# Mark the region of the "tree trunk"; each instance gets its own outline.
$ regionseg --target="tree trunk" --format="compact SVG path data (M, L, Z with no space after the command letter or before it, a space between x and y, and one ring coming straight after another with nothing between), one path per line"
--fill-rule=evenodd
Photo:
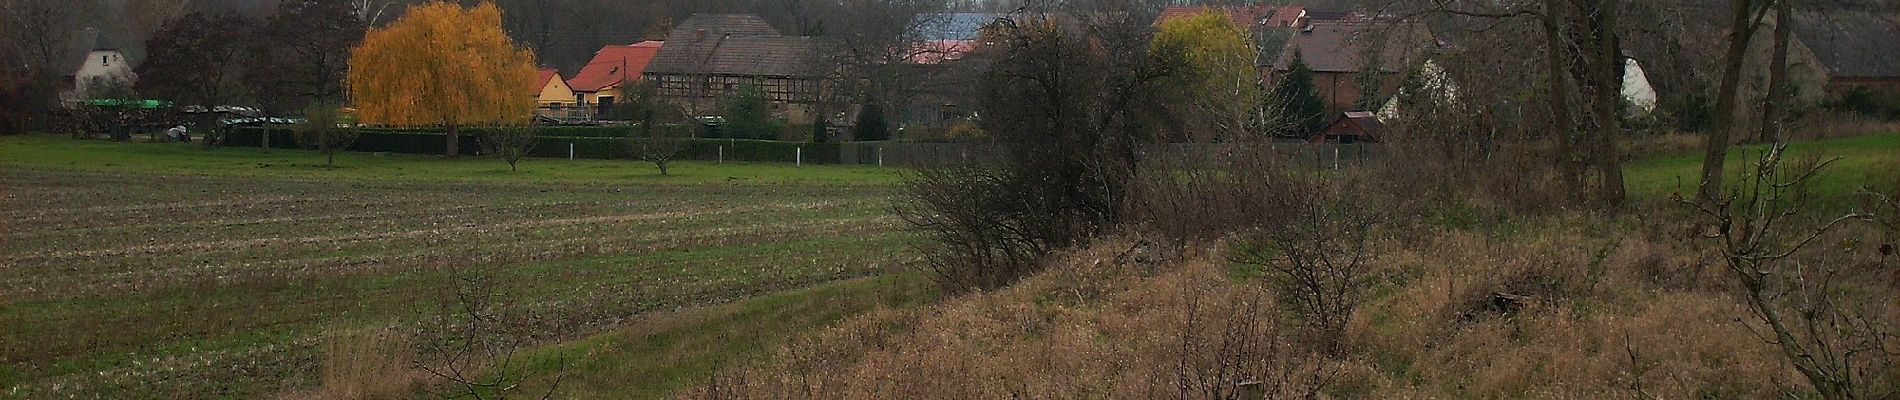
M1790 20L1792 11L1791 0L1779 0L1776 6L1776 20L1773 50L1770 72L1769 94L1764 102L1761 124L1761 134L1759 140L1764 143L1773 143L1781 140L1785 115L1792 99L1792 88L1789 81L1788 53L1791 36Z
M1724 68L1714 111L1714 125L1708 134L1702 176L1698 191L1704 201L1714 201L1721 192L1727 148L1732 137L1741 81L1748 45L1754 33L1754 27L1748 19L1755 0L1732 0L1732 24L1728 49L1724 61Z
M1621 206L1625 192L1619 155L1616 148L1616 140L1621 131L1622 86L1626 63L1623 59L1617 29L1617 16L1620 0L1600 0L1594 4L1592 23L1595 34L1591 37L1596 91L1593 107L1597 130L1593 142L1594 163L1602 175L1598 196L1598 200L1609 206Z
M1558 148L1557 162L1566 193L1573 199L1583 199L1583 192L1576 148L1573 142L1575 124L1571 115L1570 92L1567 77L1569 69L1564 60L1563 51L1567 46L1562 38L1560 22L1557 15L1559 7L1556 0L1545 0L1546 19L1543 24L1545 39L1547 43L1546 62L1548 70L1548 84L1551 90L1549 99Z
M446 141L446 156L451 157L458 157L459 155L458 149L459 145L459 128L454 122L446 125Z

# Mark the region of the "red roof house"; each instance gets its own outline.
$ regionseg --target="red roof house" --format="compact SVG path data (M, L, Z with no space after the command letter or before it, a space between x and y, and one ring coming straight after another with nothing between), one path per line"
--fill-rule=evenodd
M643 72L659 52L663 43L659 41L647 41L628 45L608 45L600 49L592 60L568 82L579 97L580 101L588 105L609 108L616 100L626 97L621 90L627 83L641 81Z

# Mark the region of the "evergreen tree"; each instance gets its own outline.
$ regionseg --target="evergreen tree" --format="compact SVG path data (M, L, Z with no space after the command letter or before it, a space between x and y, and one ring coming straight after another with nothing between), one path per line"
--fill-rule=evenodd
M871 101L863 106L853 132L855 138L859 141L880 141L889 139L889 125L886 120L881 106L876 104L876 101Z
M734 94L724 104L726 123L722 129L725 136L729 138L754 139L775 139L777 128L770 117L768 99L762 89L755 85L741 85Z
M1285 119L1293 132L1302 135L1309 134L1323 128L1327 122L1326 107L1325 103L1318 94L1314 82L1314 74L1304 61L1300 53L1294 52L1288 72L1284 75L1275 88L1269 101L1282 102Z

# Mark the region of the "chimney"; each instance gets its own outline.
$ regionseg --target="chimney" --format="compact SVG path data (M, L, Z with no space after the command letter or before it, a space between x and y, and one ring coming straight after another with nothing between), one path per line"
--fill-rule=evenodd
M695 33L696 33L695 37L694 42L697 43L704 40L707 34L707 30L703 29L697 29Z

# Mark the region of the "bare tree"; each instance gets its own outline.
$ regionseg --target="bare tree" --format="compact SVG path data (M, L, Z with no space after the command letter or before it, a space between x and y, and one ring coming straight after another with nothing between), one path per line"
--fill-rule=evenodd
M1620 0L1516 0L1499 2L1483 1L1434 1L1417 13L1445 15L1476 20L1470 22L1482 29L1492 29L1519 20L1531 20L1541 34L1542 71L1537 71L1543 79L1549 126L1554 127L1555 161L1566 191L1573 199L1613 206L1624 202L1625 191L1617 139L1622 130L1622 86L1626 60L1623 56L1619 14L1625 4ZM1473 78L1460 82L1477 82Z
M1797 254L1834 230L1850 222L1873 220L1869 214L1853 213L1829 219L1809 231L1790 226L1800 222L1808 205L1804 186L1835 159L1785 169L1786 143L1777 143L1761 155L1723 198L1678 200L1698 210L1714 228L1709 238L1716 240L1730 275L1740 284L1741 295L1757 321L1748 327L1762 340L1777 347L1785 358L1824 399L1885 398L1898 394L1872 382L1894 372L1895 360L1900 360L1900 331L1893 321L1892 289L1879 279L1869 279L1882 271L1837 261L1817 265L1795 259Z
M348 148L356 139L358 134L355 128L347 128L340 126L344 122L339 107L332 105L317 104L306 108L304 121L293 126L292 130L297 141L307 147L315 149L326 156L326 166L334 166L334 155Z
M1698 195L1708 201L1716 201L1722 192L1724 169L1728 147L1734 136L1737 125L1737 107L1741 93L1742 77L1750 43L1776 0L1731 0L1730 25L1727 47L1722 66L1723 70L1719 84L1714 113L1714 124L1708 134Z
M511 172L516 171L519 162L531 153L537 142L537 127L531 124L507 124L494 127L483 133L479 138L486 151L499 157L509 165Z
M1780 0L1775 2L1776 23L1774 27L1773 48L1770 63L1770 79L1767 96L1763 99L1759 140L1768 143L1779 142L1786 120L1786 115L1792 105L1793 90L1789 74L1789 48L1792 35L1792 26L1793 0Z
M373 27L378 26L387 21L392 20L412 1L409 0L350 0L360 21L366 26Z
M642 160L652 163L657 167L662 175L668 175L672 161L688 147L688 139L684 129L669 129L662 127L654 127L646 129L646 134L632 139L630 144L633 148L633 153Z

